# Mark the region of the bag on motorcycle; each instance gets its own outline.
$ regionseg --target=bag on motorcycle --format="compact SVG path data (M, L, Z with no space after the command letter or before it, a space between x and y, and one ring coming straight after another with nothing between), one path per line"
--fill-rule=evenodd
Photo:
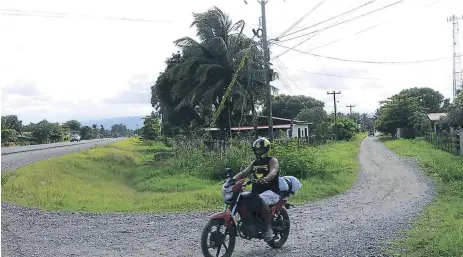
M279 187L280 191L284 192L288 192L288 190L291 194L295 194L302 186L302 185L298 179L296 177L292 176L282 176L284 177L279 177Z

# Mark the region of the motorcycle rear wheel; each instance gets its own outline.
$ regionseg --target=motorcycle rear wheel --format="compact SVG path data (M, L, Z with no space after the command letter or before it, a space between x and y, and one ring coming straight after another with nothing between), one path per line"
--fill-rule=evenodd
M281 208L274 218L287 224L287 225L283 231L274 231L275 234L279 234L279 240L273 239L267 242L267 244L271 247L275 249L280 248L285 244L289 236L290 230L290 221L289 216L286 209L285 208Z
M224 220L220 219L211 219L205 226L202 233L201 240L201 247L204 257L215 257L219 256L224 257L231 257L235 247L236 239L236 231L235 227L226 228L226 225L224 224ZM219 244L213 255L209 251L210 248L216 249L208 244L212 241ZM220 236L217 236L217 230L212 233L211 230L215 227L217 227ZM226 236L228 236L228 247L225 243L226 239ZM221 250L225 250L225 253L222 255L218 255L223 251ZM224 233L221 232L223 227ZM217 242L216 238L219 238L218 242ZM220 239L224 239L222 243Z

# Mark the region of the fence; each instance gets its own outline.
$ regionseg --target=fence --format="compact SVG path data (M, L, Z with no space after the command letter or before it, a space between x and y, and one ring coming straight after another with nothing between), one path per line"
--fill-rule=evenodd
M460 148L460 142L459 137L461 137L457 134L450 134L438 135L435 133L430 133L425 136L425 139L435 147L447 152L457 155L461 155Z

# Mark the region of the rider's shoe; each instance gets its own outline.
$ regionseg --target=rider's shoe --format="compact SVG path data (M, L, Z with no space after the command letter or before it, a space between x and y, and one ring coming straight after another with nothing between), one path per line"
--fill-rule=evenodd
M269 229L265 230L264 235L264 240L267 241L271 240L273 237L273 231L270 227Z

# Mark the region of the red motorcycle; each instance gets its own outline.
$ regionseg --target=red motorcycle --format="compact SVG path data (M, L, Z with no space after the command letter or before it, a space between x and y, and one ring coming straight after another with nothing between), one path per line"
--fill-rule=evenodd
M201 246L204 257L220 256L221 249L225 250L222 257L231 257L234 250L237 235L246 240L257 239L264 240L264 224L263 220L260 216L259 210L255 210L250 206L254 206L252 200L254 196L249 192L244 192L244 188L248 185L256 182L256 179L242 179L236 180L230 177L231 169L226 169L227 177L223 190L225 206L223 211L212 215L203 230L201 238ZM280 199L275 205L269 206L271 218L271 226L274 233L274 237L266 243L273 248L281 248L286 242L290 232L290 222L287 210L294 205L287 203L290 195L288 192L281 192ZM210 254L210 249L214 250L214 255Z

